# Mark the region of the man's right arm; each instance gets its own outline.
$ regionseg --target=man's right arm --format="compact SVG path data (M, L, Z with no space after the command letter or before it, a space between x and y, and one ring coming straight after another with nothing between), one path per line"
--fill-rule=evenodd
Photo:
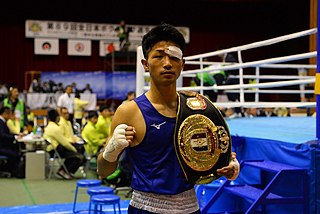
M134 137L135 132L133 127L128 125L128 119L131 115L125 115L130 112L126 105L121 105L116 111L111 124L111 134L108 140L103 152L99 154L97 164L97 172L100 176L104 178L113 173L116 169L118 165L118 158L123 151L132 141Z

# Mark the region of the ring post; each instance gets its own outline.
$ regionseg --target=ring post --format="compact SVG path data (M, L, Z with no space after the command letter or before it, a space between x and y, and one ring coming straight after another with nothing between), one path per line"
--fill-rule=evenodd
M320 8L320 4L318 4L317 29L317 67L316 78L315 87L316 105L316 135L317 139L320 139L320 48L319 41L320 43L319 35L320 25L319 27L320 21L320 13L319 15Z

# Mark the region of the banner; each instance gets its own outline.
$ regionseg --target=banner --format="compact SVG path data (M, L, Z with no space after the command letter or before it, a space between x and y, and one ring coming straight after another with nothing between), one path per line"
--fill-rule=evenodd
M110 99L125 100L126 96L129 91L135 91L136 85L136 72L126 72L122 71L116 72L88 71L78 72L71 71L67 72L54 72L50 71L46 72L44 70L41 74L41 79L42 83L51 81L55 84L63 83L64 88L66 85L70 85L75 81L79 90L84 89L87 83L89 83L93 91L97 96L98 99Z
M68 55L75 56L91 56L91 40L75 40L69 39L68 42L68 51L67 49Z
M34 20L26 20L25 25L25 36L28 38L48 38L71 39L78 39L101 40L105 40L118 41L119 39L116 31L115 30L119 24L111 24L89 23L78 22L56 21ZM126 26L131 29L129 38L130 42L136 44L140 45L143 36L154 26L150 25L135 25L127 24ZM183 27L177 26L177 28L183 35L188 44L190 40L190 29L187 27Z
M59 41L58 39L36 38L34 40L34 54L39 55L59 55Z

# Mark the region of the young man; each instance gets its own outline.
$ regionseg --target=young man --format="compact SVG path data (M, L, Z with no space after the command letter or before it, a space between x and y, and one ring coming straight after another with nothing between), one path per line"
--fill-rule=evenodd
M61 129L59 125L60 117L58 111L54 109L50 109L48 112L48 117L49 121L48 125L44 129L43 138L51 142L46 149L52 156L55 148L60 156L65 159L64 163L68 171L67 173L62 166L58 171L57 175L67 180L72 179L72 174L75 174L79 167L83 165L85 160L84 155L80 154L71 142L62 134Z
M112 117L112 113L110 109L105 105L101 105L99 108L99 112L100 112L97 123L96 124L96 128L98 131L98 132L102 134L105 139L109 138L111 125Z
M130 102L120 105L113 118L111 128L111 136L103 153L100 154L98 160L98 172L102 177L106 177L116 169L118 156L125 148L130 161L133 166L133 172L131 185L134 190L127 213L200 213L200 212L193 184L187 181L178 160L174 146L174 136L178 103L176 86L176 82L184 66L183 53L185 46L185 41L182 35L177 29L170 25L166 24L161 24L153 29L143 37L142 45L145 58L141 61L146 71L150 73L151 81L150 90L135 99L134 102ZM220 175L224 175L234 180L238 173L238 165L234 166L236 161L234 153L233 160L229 166L216 170Z
M65 89L65 93L60 96L57 103L58 109L58 111L60 114L62 106L63 107L66 107L68 109L69 115L69 120L73 126L74 112L74 98L71 96L73 89L72 85L67 85Z
M98 151L102 148L107 139L104 135L105 134L100 133L96 126L97 125L98 117L98 113L95 111L89 111L88 114L88 121L86 125L84 127L81 134L82 138L86 141L85 148L86 153L91 157L92 156L97 156Z
M19 138L19 135L15 135L10 133L9 129L6 124L6 121L8 121L11 115L11 110L9 107L5 106L0 108L0 155L3 155L8 156L8 162L5 166L5 170L10 172L14 177L16 176L18 171L17 172L18 165L20 158L20 153L19 144L15 140Z

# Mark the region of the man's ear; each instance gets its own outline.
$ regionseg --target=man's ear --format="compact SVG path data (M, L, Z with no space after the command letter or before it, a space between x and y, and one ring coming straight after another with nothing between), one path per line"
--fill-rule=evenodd
M149 65L146 59L141 59L141 62L146 72L147 71L148 73L149 69Z

